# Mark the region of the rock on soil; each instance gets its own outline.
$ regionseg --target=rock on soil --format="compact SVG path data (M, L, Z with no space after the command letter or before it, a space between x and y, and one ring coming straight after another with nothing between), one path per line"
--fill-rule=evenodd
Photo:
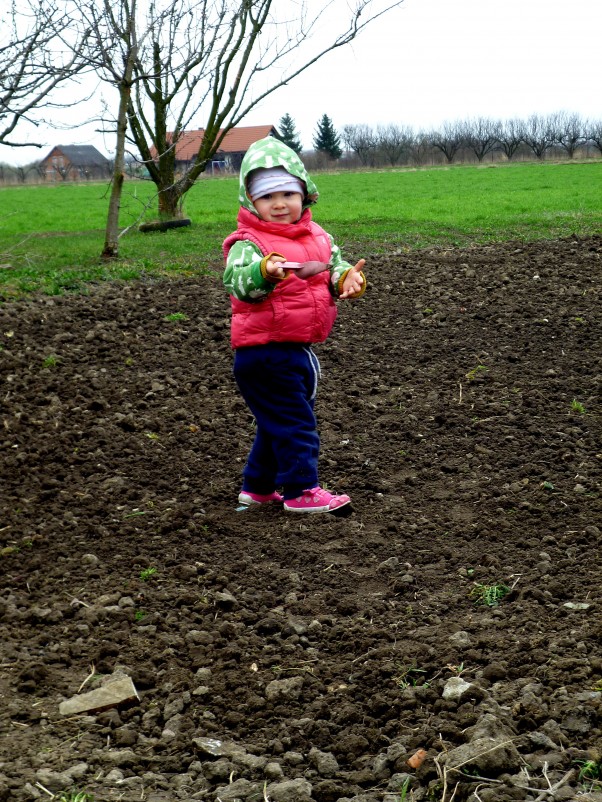
M342 304L334 335L316 349L324 370L318 399L323 483L352 495L354 512L348 518L287 516L278 508L235 511L241 473L254 425L232 382L228 303L218 275L178 280L92 286L86 296L40 297L0 305L1 434L0 609L0 801L47 800L69 789L86 790L98 801L267 800L274 802L398 802L403 799L451 802L601 800L601 782L583 772L584 760L600 767L602 744L601 504L602 237L372 256L368 261L369 290L361 301ZM68 716L65 701L93 692L114 676L129 678L136 693ZM424 762L408 760L424 748Z

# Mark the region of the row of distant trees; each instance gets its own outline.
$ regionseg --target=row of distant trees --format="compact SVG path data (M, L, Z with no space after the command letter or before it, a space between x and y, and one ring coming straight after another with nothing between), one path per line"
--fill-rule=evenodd
M579 150L590 155L602 155L602 121L583 120L578 114L559 112L547 115L532 115L525 119L495 120L487 118L466 119L444 124L438 129L415 131L411 126L391 123L374 127L364 124L347 124L338 132L328 114L318 120L312 139L313 151L303 149L293 118L287 113L280 119L278 129L281 139L305 159L306 165L314 169L336 164L347 167L394 167L400 165L418 166L435 163L482 162L487 158L496 159L536 158L543 161L549 154L572 159ZM45 169L39 160L26 165L14 166L0 163L0 183L24 183L33 179L45 180ZM130 177L139 177L145 165L138 159L130 158L124 162L124 174ZM108 161L106 177L111 177L113 165Z
M345 161L369 167L430 163L436 154L442 162L450 164L458 160L483 162L485 158L497 156L509 160L525 155L542 160L551 153L572 159L579 150L587 148L602 156L602 120L585 120L575 113L561 111L546 115L534 114L525 119L498 120L482 117L446 122L440 128L416 131L411 126L394 124L372 126L365 124L347 124L338 132L327 114L318 121L313 139L314 152L326 160L337 161L344 157ZM280 132L285 142L301 153L300 140L290 114L280 119Z

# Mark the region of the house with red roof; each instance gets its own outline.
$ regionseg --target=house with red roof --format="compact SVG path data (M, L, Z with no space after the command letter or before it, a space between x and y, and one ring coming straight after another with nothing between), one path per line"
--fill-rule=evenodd
M244 156L251 144L260 139L270 136L279 136L277 129L271 125L263 125L259 126L234 127L227 132L220 146L206 172L219 172L224 170L237 172ZM191 165L200 147L204 134L204 129L181 132L176 145L176 169L185 169ZM153 146L150 154L156 159L156 150ZM173 132L167 134L168 142L173 138Z

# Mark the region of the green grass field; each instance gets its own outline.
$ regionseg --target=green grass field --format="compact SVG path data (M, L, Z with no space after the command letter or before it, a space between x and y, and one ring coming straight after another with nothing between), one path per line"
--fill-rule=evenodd
M522 239L547 239L575 235L584 236L602 232L602 161L583 163L525 163L488 167L466 166L414 170L326 173L315 176L322 197L314 211L315 220L331 232L350 260L376 253L438 245L460 246L472 243ZM191 275L221 269L221 241L236 225L238 178L204 178L199 180L185 200L184 213L192 219L193 226L163 233L140 234L138 224L155 216L154 184L136 181L126 182L120 217L122 227L133 226L120 240L120 259L107 265L98 258L103 246L108 199L107 184L75 184L0 188L0 297L7 298L38 290L52 294L84 288L86 282L111 279L131 280L146 275L169 274Z

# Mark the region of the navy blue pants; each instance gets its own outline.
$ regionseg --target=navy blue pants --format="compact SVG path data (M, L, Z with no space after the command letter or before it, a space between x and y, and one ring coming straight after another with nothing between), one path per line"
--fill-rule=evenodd
M320 444L314 411L314 407L320 368L318 359L309 346L295 343L270 343L265 345L244 347L236 350L234 362L234 376L243 397L256 420L256 436L243 472L243 490L259 493L269 493L282 486L285 499L295 498L304 490L318 485L318 463Z

